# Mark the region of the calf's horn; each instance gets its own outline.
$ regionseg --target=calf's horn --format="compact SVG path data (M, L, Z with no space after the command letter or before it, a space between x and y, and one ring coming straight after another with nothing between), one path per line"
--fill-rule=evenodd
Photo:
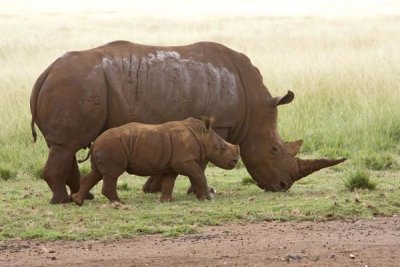
M348 159L344 158L336 160L323 159L305 160L304 160L297 158L298 170L298 174L293 177L295 181L300 179L314 172L324 168L336 165L343 162Z

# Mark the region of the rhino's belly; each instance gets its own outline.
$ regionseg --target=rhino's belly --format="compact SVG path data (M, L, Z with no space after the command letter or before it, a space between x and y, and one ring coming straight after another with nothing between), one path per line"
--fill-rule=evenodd
M185 58L177 52L165 51L157 51L143 56L137 56L133 55L108 58L103 58L102 62L108 86L108 123L110 127L129 121L136 121L146 123L160 123L175 120L180 120L190 117L199 117L203 115L216 116L216 126L221 128L228 127L233 127L238 118L240 95L238 76L224 67L217 67L210 63L199 62L192 58Z

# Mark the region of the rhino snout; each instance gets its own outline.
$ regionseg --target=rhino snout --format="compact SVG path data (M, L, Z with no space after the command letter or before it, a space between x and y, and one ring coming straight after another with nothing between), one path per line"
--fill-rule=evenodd
M259 187L265 191L276 192L282 192L286 191L291 188L292 183L289 183L283 179L281 180L275 184L269 184L259 183L258 181L257 186Z

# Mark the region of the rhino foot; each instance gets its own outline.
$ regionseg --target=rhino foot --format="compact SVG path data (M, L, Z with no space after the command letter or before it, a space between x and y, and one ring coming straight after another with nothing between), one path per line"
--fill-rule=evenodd
M210 187L208 189L208 193L206 198L210 200L210 199L214 199L216 195L216 190L214 188ZM196 194L196 192L193 187L194 186L190 186L187 191L187 194Z
M86 196L85 199L88 200L93 200L94 199L94 195L93 194L89 192Z
M76 203L77 205L81 206L83 204L84 200L85 199L81 197L80 198L79 193L76 193L72 194L72 201Z
M201 201L206 200L211 200L215 198L215 194L210 191L210 188L209 191L205 193L196 193L196 198ZM212 190L215 192L213 189Z
M190 185L190 186L187 190L187 194L195 194L195 191L192 185Z
M161 196L160 198L160 202L173 202L176 200L172 197L165 197Z
M69 195L65 195L61 196L53 195L53 196L49 203L52 204L59 204L68 203L72 201L71 197Z

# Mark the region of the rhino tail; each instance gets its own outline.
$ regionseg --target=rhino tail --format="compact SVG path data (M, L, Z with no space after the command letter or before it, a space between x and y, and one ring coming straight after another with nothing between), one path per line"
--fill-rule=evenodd
M35 127L35 121L32 115L31 125L31 129L32 133L33 141L35 143L37 139L37 135Z
M42 73L36 81L33 87L30 99L30 107L32 116L31 123L31 129L33 140L35 143L37 139L37 135L35 127L36 120L37 114L37 106L38 96L43 85L50 71L50 66Z
M85 158L80 160L77 160L78 163L82 163L86 161L90 156L92 151L93 145L93 143L90 147L89 151Z

